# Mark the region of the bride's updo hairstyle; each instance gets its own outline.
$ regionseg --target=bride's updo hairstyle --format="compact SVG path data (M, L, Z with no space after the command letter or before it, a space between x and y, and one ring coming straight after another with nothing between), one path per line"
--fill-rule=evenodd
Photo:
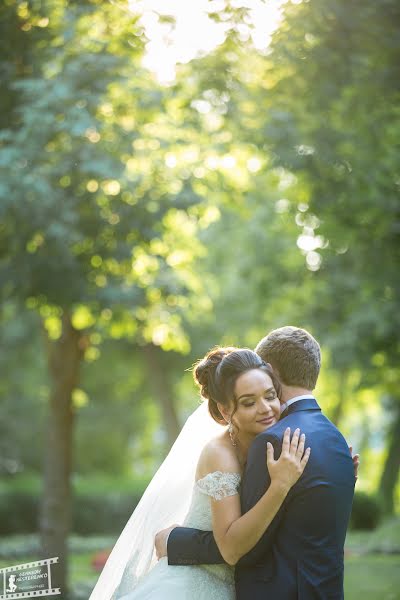
M268 364L263 361L260 356L250 349L230 347L216 347L207 353L205 357L196 363L193 368L194 380L200 388L201 396L208 401L208 410L213 419L219 423L225 425L226 421L218 408L217 403L227 407L233 402L234 408L231 418L237 409L237 401L234 394L235 383L239 376L250 370L260 369L271 378L278 397L282 394L279 381Z

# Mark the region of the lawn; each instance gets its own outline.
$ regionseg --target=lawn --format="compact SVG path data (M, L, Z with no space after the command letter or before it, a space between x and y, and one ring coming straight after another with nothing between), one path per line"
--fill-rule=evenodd
M400 599L400 518L395 518L387 521L373 532L365 531L349 532L346 541L345 584L345 600L396 600Z
M393 555L374 554L359 556L355 555L347 557L345 565L345 600L399 600L400 596L400 555Z

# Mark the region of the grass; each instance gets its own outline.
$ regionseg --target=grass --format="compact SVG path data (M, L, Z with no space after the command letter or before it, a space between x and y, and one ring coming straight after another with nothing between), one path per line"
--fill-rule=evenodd
M72 583L77 583L81 581L86 580L84 581L96 580L97 575L94 575L94 571L91 565L91 562L93 555L92 551L91 553L75 554L71 555L70 570L70 577Z
M400 517L385 521L376 531L356 531L348 533L346 541L345 584L345 600L399 600L400 593Z
M400 555L373 555L350 556L346 558L345 567L345 600L398 600L400 597Z

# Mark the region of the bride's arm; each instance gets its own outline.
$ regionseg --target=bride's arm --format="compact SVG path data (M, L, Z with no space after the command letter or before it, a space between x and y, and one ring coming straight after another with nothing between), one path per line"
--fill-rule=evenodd
M253 508L243 515L241 513L240 498L238 494L225 497L221 500L211 499L214 537L222 556L227 563L235 565L239 559L255 546L275 517L289 491L301 475L308 461L311 449L304 450L305 437L297 429L290 442L290 431L288 428L284 434L281 457L274 461L273 448L269 442L267 449L267 464L271 479L271 484L267 490ZM211 471L230 471L230 458L228 452L215 452L211 461Z

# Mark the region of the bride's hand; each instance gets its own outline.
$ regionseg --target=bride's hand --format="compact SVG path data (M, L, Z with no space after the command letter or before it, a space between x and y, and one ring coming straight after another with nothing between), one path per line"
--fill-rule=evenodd
M281 454L278 460L274 460L274 448L269 441L267 445L267 465L272 483L281 487L287 492L298 480L302 474L308 461L312 449L308 448L304 451L305 445L305 435L300 433L299 429L295 430L291 442L290 439L290 428L287 428L284 434Z
M353 455L353 449L352 445L349 445L349 450L352 457L354 472L356 482L358 478L358 471L360 463L360 459L359 454L357 454Z
M155 535L155 546L157 558L158 560L167 555L167 543L168 537L171 531L180 525L174 524L168 528L160 531Z

